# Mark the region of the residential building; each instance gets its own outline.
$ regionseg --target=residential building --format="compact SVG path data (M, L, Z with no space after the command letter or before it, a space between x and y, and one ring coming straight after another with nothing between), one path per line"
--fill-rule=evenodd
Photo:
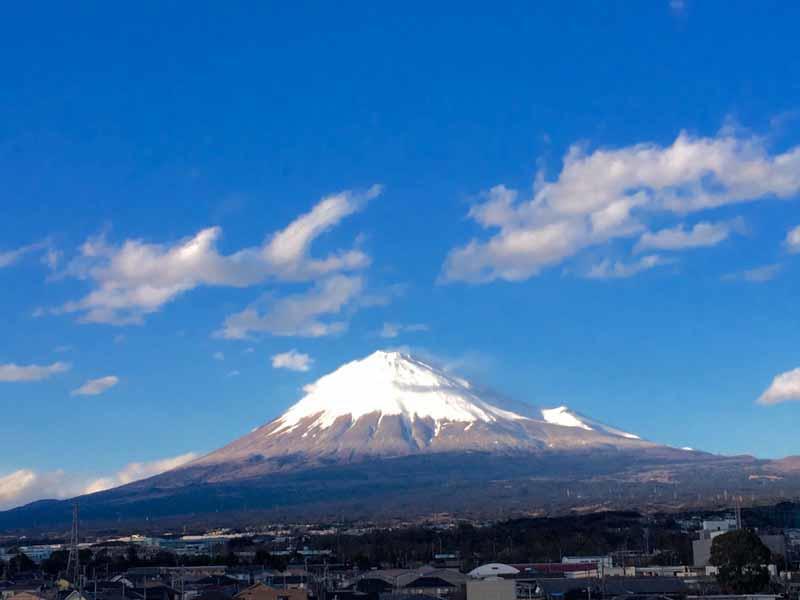
M517 596L516 582L513 580L497 578L468 581L466 585L466 600L516 600Z
M262 583L257 583L235 595L233 600L308 600L308 593L303 589L279 589L268 586Z

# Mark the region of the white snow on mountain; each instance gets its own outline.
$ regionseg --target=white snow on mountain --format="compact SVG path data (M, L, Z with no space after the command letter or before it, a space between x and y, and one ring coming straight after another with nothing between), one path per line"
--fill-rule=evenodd
M541 409L542 419L546 422L567 427L576 427L591 431L597 431L630 439L642 439L637 435L630 433L611 427L572 411L566 406L549 409Z
M593 429L584 423L569 411L568 407L562 406L551 409L542 409L541 412L544 421L553 424L569 427L577 427L588 430Z
M292 431L302 422L307 424L313 417L308 429L325 429L330 427L340 418L347 417L354 423L367 414L379 414L381 418L392 415L398 415L408 422L429 418L434 421L437 433L443 424L449 422L475 423L479 422L490 423L528 420L543 421L550 424L587 430L632 439L641 439L635 435L602 424L577 413L564 406L550 409L541 409L526 405L513 410L502 408L483 399L485 395L468 382L403 353L378 351L363 359L348 363L304 388L306 395L279 418L269 435Z
M527 418L514 412L501 409L482 400L473 390L469 382L444 373L425 363L402 353L378 351L363 359L348 363L305 388L307 395L279 418L280 426L273 430L273 434L291 430L307 417L316 417L311 427L328 428L341 416L349 416L354 422L364 415L378 413L382 416L400 415L409 420L431 418L438 428L443 422L494 422L502 420L519 420Z

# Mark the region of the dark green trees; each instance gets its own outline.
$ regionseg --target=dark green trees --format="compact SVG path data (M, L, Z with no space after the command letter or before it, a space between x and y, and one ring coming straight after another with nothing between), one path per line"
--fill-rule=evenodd
M769 575L766 566L770 562L771 556L770 550L762 543L757 534L749 530L736 530L716 537L713 541L711 551L711 564L718 567L719 571L717 579L725 592L739 594L751 594L763 591L769 585Z

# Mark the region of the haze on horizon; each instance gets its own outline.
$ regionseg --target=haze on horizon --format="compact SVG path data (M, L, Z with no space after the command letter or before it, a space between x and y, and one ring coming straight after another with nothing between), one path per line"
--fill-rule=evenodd
M45 497L66 497L125 484L184 464L283 414L321 376L379 349L404 350L532 406L569 408L666 446L774 458L800 453L796 433L800 395L797 310L800 239L800 71L794 29L800 6L777 4L666 2L642 4L463 6L233 6L223 17L210 6L140 6L125 12L114 6L14 7L1 25L3 86L0 102L0 277L3 287L0 358L0 437L9 451L0 454L0 510Z

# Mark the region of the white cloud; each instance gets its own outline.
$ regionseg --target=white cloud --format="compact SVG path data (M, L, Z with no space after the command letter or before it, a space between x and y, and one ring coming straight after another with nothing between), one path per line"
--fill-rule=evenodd
M30 244L14 249L0 252L0 268L10 267L20 261L25 256L43 249L48 248L48 242L39 242Z
M398 324L385 322L378 336L388 339L398 337L401 331L401 326Z
M273 368L280 369L286 369L294 371L305 372L309 371L314 361L308 354L298 352L293 349L287 352L277 354L271 357L272 364Z
M792 401L800 401L800 367L777 375L768 388L758 399L758 403L764 405L772 405Z
M674 14L679 15L683 14L686 9L686 0L670 0L669 5L671 10Z
M259 306L253 305L240 312L227 317L221 329L215 335L228 339L247 339L254 333L267 333L277 336L321 337L341 332L347 328L347 322L343 320L332 320L322 318L331 315L339 315L348 305L354 305L364 286L363 278L357 276L334 275L316 284L308 291L276 299L268 298L262 303L266 305L264 310Z
M50 247L48 247L42 259L42 263L46 265L51 271L55 271L58 267L63 257L63 251Z
M482 202L472 207L468 216L491 233L485 240L477 238L450 251L441 274L442 282L463 281L477 283L495 280L520 281L539 274L543 270L568 260L586 248L608 244L611 240L637 237L647 230L649 216L677 217L722 206L773 197L788 198L800 192L800 146L779 154L771 154L759 137L739 137L727 127L715 137L698 138L682 132L669 147L646 143L615 149L600 149L587 153L581 146L573 146L564 157L562 170L554 181L547 181L542 173L538 174L532 198L520 200L518 192L501 185L490 189Z
M115 487L148 478L179 467L195 459L198 455L194 453L187 453L174 457L147 462L135 462L127 465L113 476L99 478L92 481L83 489L82 493L88 494L106 490Z
M393 339L406 332L419 332L428 331L428 326L424 324L404 324L385 322L382 327L382 328L378 334L381 337L388 339Z
M81 247L80 256L70 262L63 274L88 281L93 289L80 300L69 302L53 311L57 313L78 313L82 322L98 322L122 325L142 322L145 316L158 310L182 294L201 286L245 287L269 281L311 281L332 273L362 269L370 263L369 257L357 248L335 252L321 259L310 256L311 245L317 237L338 224L346 217L363 208L368 201L380 195L382 187L374 186L362 193L347 191L325 197L309 211L281 230L268 237L262 245L243 249L228 255L221 254L216 247L222 233L220 227L211 227L171 244L150 243L137 239L129 239L118 245L109 244L103 236L88 239Z
M70 364L62 362L56 362L49 365L17 365L13 363L5 364L0 364L0 382L24 382L37 381L49 378L54 375L70 370Z
M455 354L444 354L440 351L420 346L399 345L382 349L386 351L394 351L411 355L454 376L470 376L479 380L485 378L493 368L496 362L492 356L479 351L474 351L466 349Z
M708 222L700 222L687 229L683 224L653 232L644 232L635 246L635 251L655 250L672 251L715 246L729 238L733 233L744 231L744 222L740 219L735 219L730 221L714 223Z
M225 361L225 356L223 352L217 351L212 356L215 360L220 361Z
M24 248L20 248L15 250L0 252L0 268L4 268L12 265L16 263L25 253Z
M0 477L0 508L7 508L15 505L14 502L19 498L25 498L24 493L28 489L35 483L37 476L32 470L22 469Z
M119 381L118 377L112 375L89 380L80 387L71 392L71 396L77 396L98 395L117 385Z
M777 264L769 264L738 272L725 275L721 279L728 281L743 281L751 283L763 283L773 280L781 271L783 265Z
M235 377L240 375L240 371L238 370L232 370L227 373L228 378L229 377Z
M592 266L585 276L591 279L615 279L632 277L644 271L649 270L655 267L673 262L658 255L648 255L642 257L635 261L627 263L620 261L613 261L606 259Z
M21 469L0 477L0 511L41 499L65 499L88 493L92 493L155 475L170 469L176 468L198 457L194 452L178 456L149 462L130 463L114 474L102 477L89 477L79 474L69 474L61 470L40 473L30 469Z
M795 253L800 252L800 225L788 231L785 241L785 245L789 252Z

